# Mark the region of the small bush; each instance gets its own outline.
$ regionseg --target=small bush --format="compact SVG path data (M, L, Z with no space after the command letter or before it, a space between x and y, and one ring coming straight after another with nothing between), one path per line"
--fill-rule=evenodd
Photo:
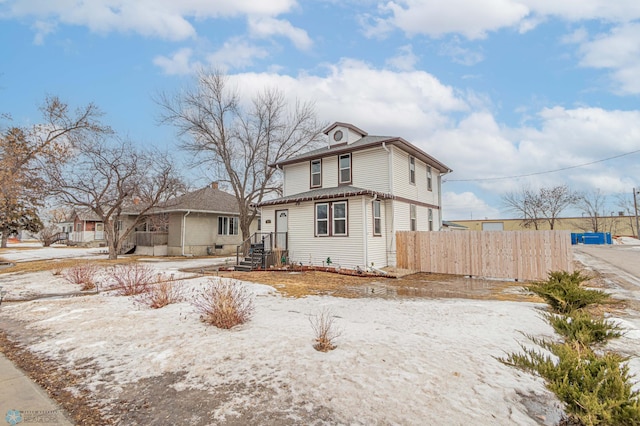
M81 285L83 291L90 290L96 288L97 282L96 277L98 270L98 266L91 263L78 263L66 269L62 273L63 278L70 283Z
M154 309L158 309L173 303L178 303L184 300L181 282L168 281L159 276L155 283L154 283L148 287L148 291L141 293L136 296L136 302Z
M341 333L336 328L334 321L334 316L329 310L323 309L321 312L310 317L309 320L315 336L315 343L313 347L318 351L327 352L336 348L335 339L340 336Z
M550 314L545 315L545 319L549 322L557 333L569 342L577 342L584 346L590 346L596 344L603 344L614 338L617 338L623 335L623 330L619 325L603 318L593 318L587 313L583 311L575 311L566 316Z
M537 373L547 381L547 387L557 395L559 399L565 403L566 412L586 425L640 425L640 409L639 392L632 390L631 378L625 358L615 353L609 353L599 356L590 349L575 342L556 343L540 339L529 338L535 343L550 352L553 356L522 346L524 354L511 354L501 361L506 364L514 366L526 371Z
M193 303L197 310L199 311L201 320L206 323L224 329L228 329L246 322L251 318L254 310L253 299L251 294L244 286L241 282L234 280L209 280L209 285L200 292L196 297Z
M129 263L114 266L111 272L111 277L112 281L110 289L115 291L117 295L128 296L137 295L148 291L150 284L154 281L155 275L154 270L147 265L136 263Z
M601 303L605 301L609 298L608 294L602 291L585 289L580 285L589 278L583 275L579 272L570 273L562 271L560 272L551 272L547 281L543 282L539 282L527 287L527 290L532 292L543 298L550 306L554 312L567 314L577 309L581 309L592 304Z

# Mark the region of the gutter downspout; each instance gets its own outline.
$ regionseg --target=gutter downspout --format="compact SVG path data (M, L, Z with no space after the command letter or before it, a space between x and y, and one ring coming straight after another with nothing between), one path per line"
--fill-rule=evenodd
M366 271L369 265L368 256L368 236L367 231L368 229L367 222L366 201L365 196L362 196L362 203L363 225L363 236L364 258L364 270Z
M394 211L395 207L393 199L389 199L390 209L390 215L385 215L385 229L387 229L387 225L386 223L390 218L391 231L390 229L391 237L388 243L387 256L387 265L396 267L395 256L396 251L395 248L395 213ZM383 142L382 145L383 149L388 152L388 180L389 192L392 196L394 195L393 188L393 151L386 147L386 142ZM393 254L394 259L393 266L389 261L390 254Z
M185 245L186 225L186 217L192 212L189 210L183 215L182 222L182 240L181 242L182 256L185 256Z

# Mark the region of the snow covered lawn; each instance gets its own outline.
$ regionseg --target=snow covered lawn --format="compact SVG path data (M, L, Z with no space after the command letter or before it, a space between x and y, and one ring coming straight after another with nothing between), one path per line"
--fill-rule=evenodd
M184 424L255 423L264 424L335 423L350 424L552 424L559 419L553 398L540 380L503 365L494 358L516 350L524 339L519 331L537 335L551 335L551 329L539 316L538 305L528 303L450 299L348 299L329 297L284 298L268 286L245 283L255 295L256 312L251 322L228 331L204 325L188 301L156 310L140 307L128 298L105 293L62 299L47 299L3 305L0 309L0 324L10 335L23 341L33 351L84 377L82 383L104 407L102 411L120 424L138 422L147 424L180 421ZM336 350L326 353L315 352L309 317L325 308L331 309L342 332ZM184 280L186 295L191 295L207 283L208 278ZM62 285L40 273L24 274L34 283L47 280L49 288ZM166 264L167 273L174 271L175 265ZM163 270L162 262L153 267Z

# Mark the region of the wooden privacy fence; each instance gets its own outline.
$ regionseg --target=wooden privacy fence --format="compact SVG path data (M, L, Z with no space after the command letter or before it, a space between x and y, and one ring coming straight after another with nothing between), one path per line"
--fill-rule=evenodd
M549 271L563 270L573 272L571 239L569 231L463 231L441 232L415 232L404 231L396 233L396 245L397 267L416 271L497 278L516 279L520 281L546 279Z

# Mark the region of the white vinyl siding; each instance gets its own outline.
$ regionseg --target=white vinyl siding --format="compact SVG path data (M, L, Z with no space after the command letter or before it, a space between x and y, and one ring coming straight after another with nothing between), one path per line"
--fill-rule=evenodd
M288 220L289 232L289 259L297 264L321 266L325 263L327 258L331 258L333 265L348 268L364 267L364 249L363 245L361 196L357 198L348 200L348 237L315 237L315 207L316 203L312 201L302 202L298 205L289 205L289 216ZM271 206L262 209L263 219L273 211ZM272 224L263 224L264 232L271 232L267 227Z
M393 150L393 191L395 195L417 201L434 205L438 205L439 199L439 189L437 184L439 173L437 169L431 167L432 175L432 190L428 191L427 172L427 165L416 157L415 162L415 185L410 183L409 166L409 154L395 147L391 147Z
M356 151L352 153L352 185L359 188L364 188L385 193L390 192L389 181L389 163L388 154L381 146L376 148L360 151Z
M284 186L284 191L283 195L286 196L309 191L310 165L310 161L304 161L306 162L289 165L283 167L285 179Z

